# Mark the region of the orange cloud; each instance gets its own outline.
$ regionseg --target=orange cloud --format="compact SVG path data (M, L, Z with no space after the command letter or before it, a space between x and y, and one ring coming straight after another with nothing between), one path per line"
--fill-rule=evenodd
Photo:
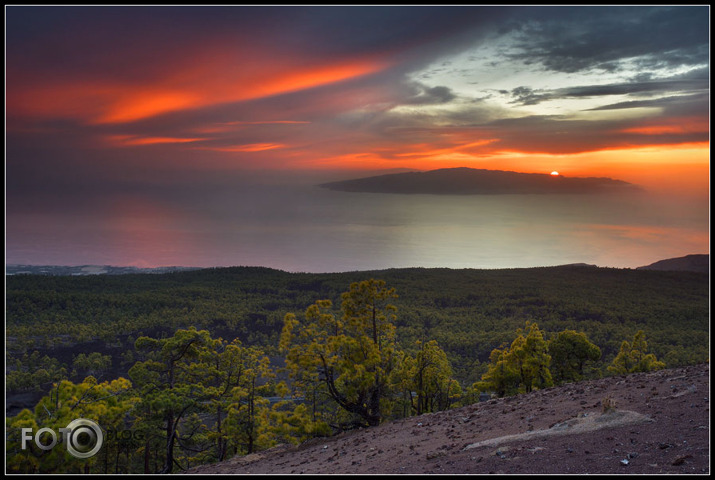
M659 125L653 126L636 127L620 130L621 133L633 133L637 134L650 135L673 134L685 133L687 131L681 126Z
M269 121L238 121L217 123L210 125L196 128L192 131L199 133L207 133L205 134L230 132L244 126L267 125L292 125L309 124L312 122L306 121L278 120Z
M105 124L131 122L163 114L189 109L256 99L274 95L282 94L334 83L373 73L385 68L386 64L380 62L357 60L340 63L279 72L270 77L251 76L247 78L245 74L226 75L221 72L207 71L195 82L181 89L168 85L155 85L150 88L139 88L125 87L118 100L92 119L92 123Z
M224 147L201 147L201 149L208 150L224 152L254 152L277 149L282 148L286 148L286 145L282 144L270 143L256 143L254 144L247 144L234 146Z
M106 137L105 137L110 144L117 146L138 146L160 144L170 144L175 143L179 144L184 143L189 143L206 140L205 138L186 138L164 137L143 137L128 135L111 135Z
M293 57L283 58L275 52L238 52L214 45L206 45L188 54L181 61L165 60L165 69L152 69L163 73L128 82L121 82L104 78L84 78L79 71L70 78L56 79L42 72L19 71L15 69L8 78L7 99L8 112L19 115L49 118L74 118L90 124L112 124L132 122L174 112L254 99L303 90L349 80L381 71L390 65L387 61L371 57L332 61ZM277 121L281 123L294 123L291 121Z
M121 88L107 83L87 82L62 82L56 81L50 84L40 84L36 81L19 81L13 82L13 78L9 78L7 90L7 113L25 116L48 118L68 118L84 120L97 116L99 110L107 107L113 98L120 93Z
M421 151L418 151L394 154L399 157L424 157L426 160L430 157L442 157L454 154L461 150L466 149L484 146L499 141L499 139L485 139L478 141L446 148L435 149L431 149L432 145L426 144L415 145L412 147L425 148Z
M119 95L120 99L110 106L107 112L95 119L94 123L122 123L134 121L170 112L201 106L201 96L191 92L173 91L169 90L145 91L140 90L124 92Z
M670 119L665 123L644 125L640 126L623 129L618 132L623 133L628 133L644 135L688 134L687 133L709 132L709 125L706 118L698 117L680 117Z
M226 122L222 125L257 125L278 124L309 124L312 122L306 121L302 121L280 120L274 121L240 121Z

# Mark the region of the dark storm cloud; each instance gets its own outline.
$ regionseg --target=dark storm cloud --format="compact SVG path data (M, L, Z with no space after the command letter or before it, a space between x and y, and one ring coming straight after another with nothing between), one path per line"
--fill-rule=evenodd
M624 68L620 61L639 56L640 68L707 64L709 60L709 6L685 7L648 7L597 6L593 7L537 7L521 10L509 25L518 33L516 46L519 51L511 53L511 57L531 64L538 63L548 70L571 73L585 70L598 69L615 72Z
M322 58L338 58L342 56L388 51L397 54L419 46L425 49L409 59L419 64L428 55L434 55L473 41L479 29L486 29L508 14L509 9L482 7L372 7L364 6L342 7L221 7L32 7L16 6L7 8L7 25L8 63L12 66L35 66L40 63L50 70L94 72L98 74L107 68L112 74L132 75L132 65L142 64L143 76L162 65L149 60L190 54L196 46L214 38L222 38L231 46L240 50L264 48L283 51L310 52Z
M543 91L536 91L529 87L521 86L512 90L510 94L514 99L512 103L517 103L523 105L534 105L547 100L554 98L552 93L540 93ZM510 93L505 91L504 93Z
M502 7L418 6L353 6L349 7L324 7L299 9L295 12L294 23L282 37L292 42L309 42L311 47L319 49L324 52L337 51L342 54L370 51L392 50L396 52L417 47L424 48L413 60L421 61L418 57L432 58L436 53L470 44L480 35L480 30L490 30L510 14L511 9Z
M516 103L523 105L535 105L544 101L562 98L579 98L618 95L632 95L636 96L651 95L673 92L687 92L704 91L708 89L708 79L690 79L676 78L674 79L666 79L637 81L614 84L578 86L551 90L535 90L523 86L513 89L510 93Z
M447 103L457 98L450 88L445 86L427 87L420 85L416 86L417 93L405 102L408 104L436 104Z
M687 113L702 115L704 118L708 113L710 97L708 92L689 95L670 96L652 99L625 101L601 106L590 109L592 111L616 110L634 108L661 108L669 113L678 114Z

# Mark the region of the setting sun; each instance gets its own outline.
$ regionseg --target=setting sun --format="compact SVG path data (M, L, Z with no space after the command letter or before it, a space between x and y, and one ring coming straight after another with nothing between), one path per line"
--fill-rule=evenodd
M559 172L557 171L553 171L549 174L552 176L558 176L559 174Z

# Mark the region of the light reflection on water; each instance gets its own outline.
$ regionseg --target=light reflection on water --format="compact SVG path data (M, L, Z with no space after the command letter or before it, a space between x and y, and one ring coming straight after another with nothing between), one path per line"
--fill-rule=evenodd
M101 212L79 214L71 211L42 215L15 214L7 220L7 263L71 265L98 264L148 266L205 266L259 265L291 271L326 272L406 267L499 268L543 266L582 262L611 267L638 267L666 258L709 252L708 203L694 200L679 202L638 193L619 196L593 195L514 195L468 196L403 195L336 192L312 186L254 185L172 200L149 196L122 196Z

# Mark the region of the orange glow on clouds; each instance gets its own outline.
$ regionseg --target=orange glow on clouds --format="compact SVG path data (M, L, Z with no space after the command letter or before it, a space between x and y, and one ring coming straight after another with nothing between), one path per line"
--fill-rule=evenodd
M426 155L416 162L413 155L390 154L391 149L377 148L367 151L361 151L317 158L306 155L302 161L298 161L295 166L307 168L319 168L369 170L402 168L428 170L441 168L466 167L548 174L554 171L559 172L559 176L578 177L608 177L634 183L649 189L696 195L707 195L709 186L709 165L710 153L709 142L691 144L612 149L573 154L536 154L517 152L486 152L469 154L458 150L442 149L438 151L424 151L435 155ZM420 145L426 149L428 145Z
M548 172L555 169L562 176L577 177L581 176L608 177L622 180L637 184L649 189L653 188L674 193L707 194L709 186L710 147L708 142L677 145L662 145L604 150L583 153L554 155L544 154L525 154L517 152L506 152L484 159L485 168L494 168L526 172Z
M672 134L685 133L688 131L681 126L660 125L658 126L653 126L637 127L625 129L621 130L622 133L631 133L647 135L653 135Z
M129 135L111 135L106 137L110 144L117 146L137 146L161 144L173 144L190 143L205 140L205 138L185 138L163 137L141 137Z
M680 117L669 119L668 123L651 124L628 128L620 130L620 133L628 133L644 135L656 135L677 134L696 133L709 132L709 124L706 118L694 117Z
M21 81L18 86L7 86L7 114L17 114L25 116L47 118L68 118L84 120L94 117L100 109L105 108L112 98L119 94L119 88L114 85L91 82L54 82L50 84L39 84L34 82Z
M524 132L508 123L480 128L439 126L409 129L389 126L377 134L380 116L395 100L396 86L352 84L310 95L310 102L288 102L266 107L276 109L252 112L249 105L235 117L245 121L212 122L203 117L204 126L194 124L153 134L143 129L136 135L107 135L113 126L167 114L258 99L334 84L380 72L391 66L387 47L383 53L329 61L307 53L290 55L258 48L236 49L236 42L224 37L220 43L213 39L171 59L157 58L155 68L141 80L114 80L112 75L83 77L80 71L56 78L44 71L16 71L8 77L6 116L74 119L106 134L100 138L109 146L124 147L163 145L225 153L225 157L215 161L219 168L251 167L250 161L236 161L242 154L281 150L281 155L263 157L273 167L376 169L408 168L426 170L457 166L545 173L556 171L565 176L607 176L637 183L644 178L661 185L678 176L678 189L687 184L708 185L703 175L709 168L709 143L674 144L704 137L696 134L709 131L709 118L696 116L662 117L619 122L619 129L562 137L557 142L546 127L530 125ZM376 113L376 128L345 129L343 124L330 122L341 115L361 112ZM283 131L275 138L260 127L307 125L295 137ZM385 110L370 107L383 104Z
M256 98L306 89L359 77L379 71L388 66L385 62L369 61L362 61L358 60L335 65L330 65L294 72L280 77L257 83L252 90L238 94L236 100Z
M312 122L306 121L279 120L273 121L241 121L227 122L223 125L251 125L284 124L309 124Z
M344 81L375 73L389 67L388 62L374 58L360 58L338 61L318 61L307 58L282 58L275 52L256 52L237 55L220 46L206 44L178 62L164 59L165 71L160 78L147 78L142 82L124 83L111 80L83 78L78 74L75 78L51 79L44 72L14 71L8 88L7 100L8 112L16 115L51 118L74 118L89 124L112 124L133 122L168 113L260 98L308 89Z
M498 141L498 139L485 139L474 142L445 148L435 149L431 149L432 146L427 144L414 145L411 147L420 148L424 148L424 150L404 153L397 153L396 156L401 157L418 157L430 158L441 157L453 155L460 151L460 150L484 146Z
M193 131L197 133L208 134L230 132L241 128L245 126L283 125L298 125L309 124L312 122L306 121L280 120L276 120L272 121L268 120L266 121L238 121L218 123L193 129Z
M248 144L225 147L201 147L201 149L208 150L224 152L256 152L277 149L286 148L286 145L273 143L257 143L253 144Z
M173 92L169 90L165 91L147 92L141 91L135 92L125 91L117 102L109 108L107 112L95 120L96 123L124 123L138 120L169 112L200 106L201 101L199 96L190 92Z
M172 85L170 79L143 86L109 84L92 84L81 81L69 84L48 84L32 87L17 86L18 93L8 96L8 107L15 112L31 116L80 118L89 123L106 124L133 122L159 115L183 110L254 99L297 91L342 81L377 72L387 66L384 62L358 60L348 62L297 69L278 69L271 78L258 75L247 77L244 73L228 77L221 71L206 71L191 84L178 87Z

